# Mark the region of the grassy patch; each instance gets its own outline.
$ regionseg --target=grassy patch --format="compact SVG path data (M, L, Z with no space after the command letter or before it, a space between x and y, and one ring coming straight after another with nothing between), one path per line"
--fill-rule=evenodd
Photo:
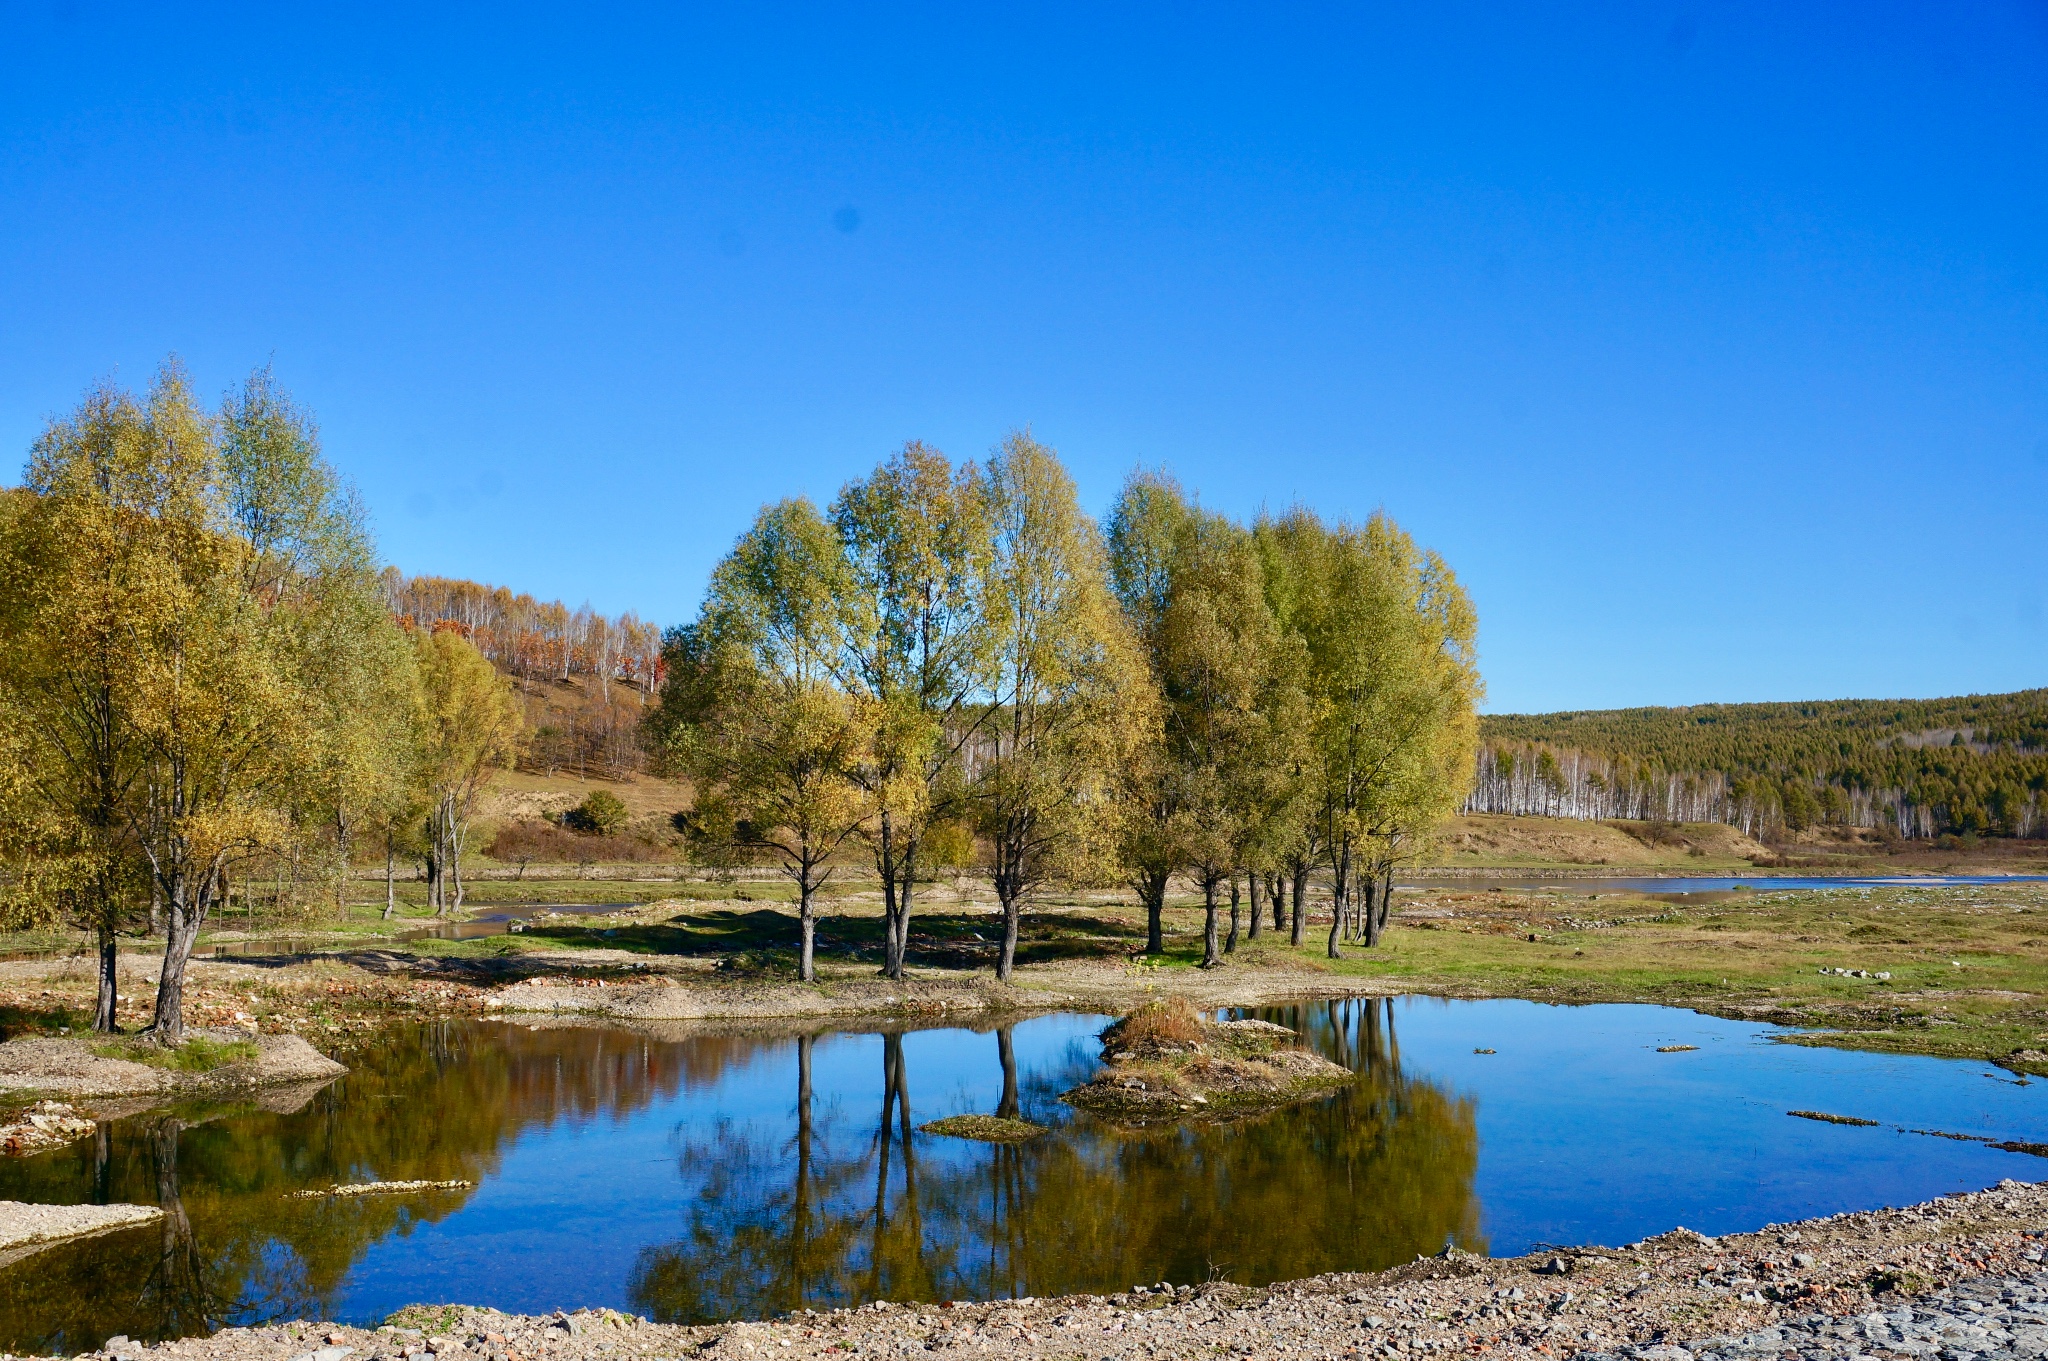
M38 1008L9 1004L0 1006L0 1042L28 1036L56 1036L90 1029L91 1013L81 1010L77 1011L62 1005L46 1008Z
M384 1321L385 1326L414 1329L428 1335L439 1336L453 1331L463 1319L467 1311L460 1306L412 1304L392 1313Z
M259 1053L258 1045L252 1041L219 1041L206 1036L192 1035L176 1049L165 1048L146 1041L110 1041L93 1044L92 1051L98 1056L140 1063L159 1068L183 1072L208 1072L233 1063L256 1059Z
M926 1123L917 1128L924 1133L995 1143L1009 1143L1022 1142L1046 1132L1045 1127L1026 1121L997 1116L981 1115L956 1115Z
M1427 920L1399 920L1376 950L1347 946L1344 959L1325 964L1337 976L1367 977L1406 989L1464 996L1517 996L1559 1002L1631 1001L1661 1003L1800 1029L1791 1042L1983 1059L2023 1071L2048 1072L2048 886L2017 884L1960 888L1839 888L1731 894L1716 901L1675 901L1625 893L1515 893L1444 887L1400 896L1400 907L1444 914ZM1839 968L1891 974L1889 980L1833 974Z

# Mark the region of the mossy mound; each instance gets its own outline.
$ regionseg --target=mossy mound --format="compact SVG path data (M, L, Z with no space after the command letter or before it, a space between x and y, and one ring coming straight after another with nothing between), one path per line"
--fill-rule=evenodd
M1046 1128L1028 1121L988 1115L956 1115L926 1123L918 1127L923 1133L995 1143L1014 1143L1026 1141L1046 1132Z
M1180 998L1150 1005L1106 1029L1102 1034L1104 1067L1088 1082L1063 1094L1061 1099L1100 1118L1127 1125L1238 1120L1325 1094L1351 1082L1353 1073L1300 1047L1298 1036L1287 1028L1260 1021L1213 1022L1197 1017Z

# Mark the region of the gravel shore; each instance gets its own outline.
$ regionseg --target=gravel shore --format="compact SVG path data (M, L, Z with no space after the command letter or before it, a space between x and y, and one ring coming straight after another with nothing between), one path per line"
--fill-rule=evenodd
M40 1205L0 1200L0 1265L8 1264L40 1248L73 1238L160 1220L163 1212L159 1207L121 1204L107 1205Z
M895 1357L910 1354L1150 1361L1172 1357L1293 1358L1455 1355L1582 1361L1744 1361L1761 1356L2031 1358L2048 1352L2048 1273L2041 1265L2048 1185L2004 1181L1992 1189L1908 1207L1818 1219L1715 1240L1681 1229L1621 1249L1580 1248L1504 1260L1452 1253L1372 1275L1340 1274L1255 1289L1229 1284L1138 1287L1122 1295L980 1304L885 1304L710 1327L667 1326L606 1310L524 1317L456 1306L413 1306L374 1331L309 1322L245 1330L148 1347L115 1338L94 1357L278 1361L620 1361L625 1358Z

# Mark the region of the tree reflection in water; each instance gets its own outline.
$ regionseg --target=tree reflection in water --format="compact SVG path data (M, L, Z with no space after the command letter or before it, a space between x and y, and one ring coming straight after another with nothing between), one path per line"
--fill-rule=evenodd
M1067 1122L1057 1133L1021 1144L989 1146L914 1134L903 1034L882 1037L882 1112L871 1137L856 1139L811 1114L806 1060L799 1059L795 1150L722 1126L703 1138L679 1130L678 1170L694 1191L683 1236L641 1253L629 1291L636 1307L666 1321L699 1321L888 1299L977 1298L1113 1290L1155 1280L1198 1281L1218 1275L1253 1284L1338 1270L1377 1270L1455 1244L1484 1252L1474 1181L1478 1151L1474 1105L1401 1071L1392 1004L1374 999L1261 1013L1300 1031L1315 1048L1358 1073L1355 1084L1331 1097L1232 1126L1123 1132L1067 1110L1054 1100L1076 1073L1036 1072L1020 1095L1009 1031L996 1031L1004 1087L997 1113L1031 1112L1042 1123Z
M1093 1067L1094 1043L1075 1039L1079 1018L1046 1018L973 1036L679 1027L655 1034L596 1026L463 1023L395 1028L347 1057L354 1071L328 1087L122 1118L66 1150L0 1162L0 1200L160 1204L162 1222L50 1248L0 1269L0 1349L32 1353L89 1351L115 1332L149 1340L277 1319L349 1317L364 1258L382 1244L385 1276L404 1271L407 1236L464 1212L475 1192L301 1200L292 1191L374 1179L490 1181L516 1140L564 1125L560 1143L536 1136L533 1146L578 1159L579 1198L529 1186L477 1215L492 1251L464 1257L465 1231L444 1227L445 1260L421 1244L413 1260L456 1266L438 1279L450 1297L490 1302L506 1277L532 1281L601 1244L558 1222L567 1213L652 1245L544 1307L625 1303L661 1318L692 1321L890 1299L977 1298L1119 1288L1160 1279L1201 1280L1217 1270L1245 1283L1390 1264L1456 1241L1478 1248L1473 1107L1401 1072L1390 1011L1375 1002L1272 1014L1359 1073L1357 1083L1332 1098L1229 1128L1120 1132L1072 1112L1055 1098ZM961 1038L972 1042L980 1108L1058 1128L1022 1145L992 1146L916 1133L917 1120L955 1112ZM673 1165L652 1181L615 1163L646 1109L674 1124ZM746 1118L765 1080L794 1103Z
M18 1353L83 1352L116 1333L157 1340L272 1319L329 1317L350 1271L372 1244L458 1212L472 1193L334 1200L289 1198L289 1191L362 1180L484 1180L513 1136L534 1126L598 1112L624 1113L717 1078L760 1052L760 1040L665 1044L628 1031L588 1028L539 1031L452 1023L392 1030L373 1049L349 1056L354 1072L320 1089L271 1091L255 1103L197 1106L102 1123L91 1140L33 1158L0 1160L0 1198L53 1204L121 1202L162 1206L161 1223L49 1248L0 1271L0 1346Z

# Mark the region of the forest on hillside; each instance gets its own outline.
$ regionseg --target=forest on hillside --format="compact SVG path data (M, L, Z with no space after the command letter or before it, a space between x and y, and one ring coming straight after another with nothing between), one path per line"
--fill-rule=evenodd
M518 757L520 767L547 776L569 771L580 777L629 778L646 770L646 752L640 734L649 699L661 681L662 630L629 611L616 617L477 581L425 575L408 576L388 566L379 579L388 610L403 627L421 631L454 630L515 683L523 707L526 738Z
M2003 694L1920 700L1858 700L1712 705L1484 716L1469 811L1569 817L1728 822L1755 836L1825 825L1867 828L1912 839L1949 835L2044 836L2048 827L2048 688Z

